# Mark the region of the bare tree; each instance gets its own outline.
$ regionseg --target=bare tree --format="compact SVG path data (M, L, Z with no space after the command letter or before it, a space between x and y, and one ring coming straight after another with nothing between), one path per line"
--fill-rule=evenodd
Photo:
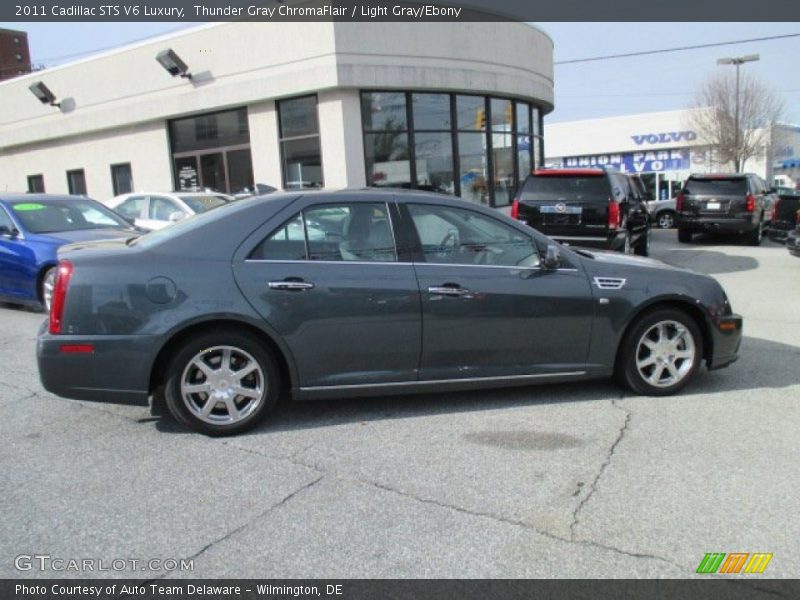
M708 79L696 93L688 122L701 139L705 140L720 162L732 165L736 172L741 172L747 160L762 152L769 140L771 125L779 119L783 110L783 103L777 95L757 79L744 72L740 75L737 99L737 82L734 73L718 74Z

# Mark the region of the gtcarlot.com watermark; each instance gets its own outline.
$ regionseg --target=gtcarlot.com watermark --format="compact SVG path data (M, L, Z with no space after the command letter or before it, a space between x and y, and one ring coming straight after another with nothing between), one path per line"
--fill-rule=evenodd
M69 558L57 557L47 554L22 554L15 557L14 566L18 571L61 572L136 572L149 571L153 572L194 571L194 559L156 558L152 559L118 558L111 559L93 558Z

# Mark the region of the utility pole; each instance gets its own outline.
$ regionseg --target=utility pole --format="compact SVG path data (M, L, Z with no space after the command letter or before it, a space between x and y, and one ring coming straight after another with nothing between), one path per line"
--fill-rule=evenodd
M734 165L737 173L741 171L742 165L740 161L739 140L739 131L740 83L740 73L739 69L740 65L746 62L752 62L760 60L760 55L755 54L736 57L731 57L721 58L717 60L717 65L726 65L733 64L736 68L735 107L735 111L734 122L735 126L734 137L734 150L735 154Z

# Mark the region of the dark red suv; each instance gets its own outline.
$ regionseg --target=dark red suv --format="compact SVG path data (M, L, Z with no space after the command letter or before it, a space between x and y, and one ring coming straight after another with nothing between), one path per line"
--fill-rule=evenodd
M552 238L571 245L600 248L647 256L649 252L650 226L646 202L640 189L631 176L614 170L595 168L561 169L536 169L523 183L512 205L512 217L517 218Z

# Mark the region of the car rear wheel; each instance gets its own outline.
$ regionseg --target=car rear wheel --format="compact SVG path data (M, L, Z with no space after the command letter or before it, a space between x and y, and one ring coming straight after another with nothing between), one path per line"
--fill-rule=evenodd
M678 239L680 243L691 243L693 235L691 231L678 228Z
M40 295L42 307L45 312L49 312L55 287L55 283L57 274L57 267L50 267L45 272L41 281L41 286Z
M695 321L683 311L672 309L662 309L645 315L635 322L623 339L617 370L618 380L634 392L644 395L663 396L675 393L687 384L699 367L703 354L703 343L702 336Z
M665 210L658 214L657 219L657 223L660 228L665 229L669 229L674 227L675 223L675 214L671 211Z
M763 221L759 221L758 226L753 230L747 234L747 241L750 245L755 246L759 246L763 239Z
M254 427L274 409L279 396L279 377L275 359L257 338L244 332L224 332L220 331L199 335L187 341L174 357L168 369L164 392L167 407L176 420L194 430L208 435L219 436L240 433Z

